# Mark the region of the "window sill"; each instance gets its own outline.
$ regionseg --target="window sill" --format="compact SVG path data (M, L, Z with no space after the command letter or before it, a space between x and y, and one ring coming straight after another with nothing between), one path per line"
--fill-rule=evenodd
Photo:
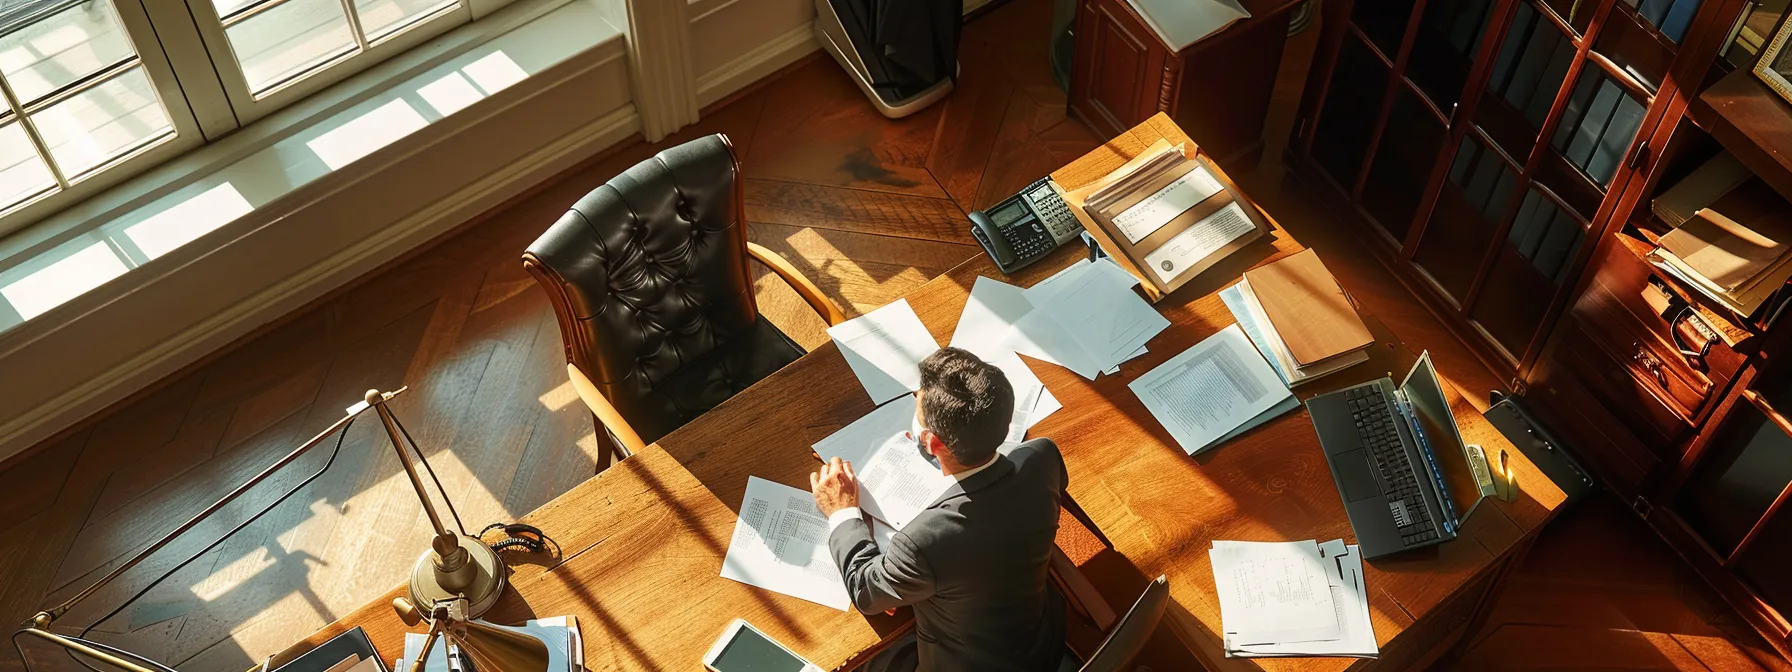
M607 0L521 0L486 18L451 31L217 141L197 149L0 240L0 353L8 353L64 323L129 293L133 287L196 260L330 192L387 167L390 156L460 131L500 108L552 85L568 63L596 64L623 56L622 32L608 21Z

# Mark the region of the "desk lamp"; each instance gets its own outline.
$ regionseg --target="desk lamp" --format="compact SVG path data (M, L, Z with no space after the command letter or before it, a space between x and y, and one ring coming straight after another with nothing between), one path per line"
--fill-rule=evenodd
M347 408L345 416L339 420L56 607L38 612L11 637L22 661L26 659L19 640L32 636L64 649L73 660L92 670L91 661L129 672L174 672L171 667L134 653L86 638L91 629L116 615L168 578L252 523L322 476L339 454L349 426L361 414L371 409L377 413L405 472L434 529L433 542L413 566L409 584L410 601L431 613L447 616L435 627L458 627L461 632L478 632L463 638L472 643L467 650L498 650L519 645L504 636L486 636L484 629L498 630L487 625L471 623L495 603L506 586L505 569L493 549L466 533L454 507L420 450L386 404L408 387L389 392L369 390L362 401ZM74 636L50 632L50 626L74 607L250 490L334 435L336 444L322 467L223 535L162 574ZM416 469L420 463L454 519L455 532L445 527ZM530 667L493 666L493 671L545 669L545 657L541 666ZM486 641L495 642L497 647L480 645Z

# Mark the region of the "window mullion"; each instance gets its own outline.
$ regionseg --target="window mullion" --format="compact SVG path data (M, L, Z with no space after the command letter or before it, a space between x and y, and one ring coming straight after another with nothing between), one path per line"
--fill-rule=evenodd
M69 181L54 159L32 120L24 112L23 106L5 77L0 77L0 92L29 139L60 187L66 190L70 185Z
M354 4L354 0L339 0L350 27L350 31L356 41L360 53L366 53L369 48L369 41L363 29Z

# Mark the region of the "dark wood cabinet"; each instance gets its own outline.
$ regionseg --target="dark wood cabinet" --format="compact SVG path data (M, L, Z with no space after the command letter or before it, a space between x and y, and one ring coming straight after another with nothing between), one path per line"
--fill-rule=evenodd
M1348 224L1361 228L1374 253L1519 394L1611 489L1625 499L1778 649L1792 656L1792 466L1792 360L1792 326L1779 324L1791 287L1750 315L1739 314L1650 263L1649 254L1671 227L1653 214L1651 200L1722 151L1735 156L1792 206L1792 108L1753 77L1731 29L1740 25L1770 36L1775 18L1742 14L1765 4L1723 0L1327 0L1320 46L1307 83L1287 160Z
M1161 111L1166 113L1215 160L1231 171L1254 166L1261 152L1263 127L1286 37L1290 14L1299 0L1243 0L1252 17L1177 52L1165 44L1126 0L1079 0L1073 31L1075 56L1069 98L1070 112L1104 137L1119 135Z

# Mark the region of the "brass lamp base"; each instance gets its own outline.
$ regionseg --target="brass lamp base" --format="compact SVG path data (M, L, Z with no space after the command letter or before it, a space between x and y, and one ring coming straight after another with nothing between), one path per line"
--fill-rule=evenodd
M440 558L434 548L424 551L413 567L409 587L409 599L422 613L431 614L437 602L465 596L467 603L467 618L477 618L494 606L506 587L506 570L496 551L474 537L456 534L459 544L459 551L466 554L466 563L451 573L445 573L439 568ZM466 586L459 589L451 589L443 584Z

